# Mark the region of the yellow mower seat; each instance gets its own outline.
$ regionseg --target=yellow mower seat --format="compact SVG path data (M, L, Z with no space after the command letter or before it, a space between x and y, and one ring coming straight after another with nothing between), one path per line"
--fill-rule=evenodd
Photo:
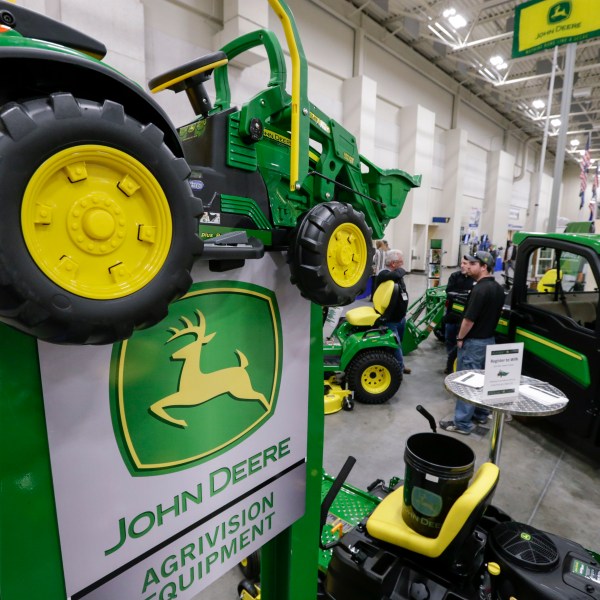
M555 291L557 279L562 279L562 270L557 277L557 269L550 269L544 273L544 274L537 284L537 291L546 293Z
M389 280L380 284L377 288L373 296L373 306L359 307L348 311L345 315L346 321L352 325L368 327L373 326L376 322L385 312L389 305L396 301L398 288L394 281Z
M380 503L367 521L367 530L370 535L378 539L427 557L436 558L442 554L459 533L473 512L489 498L497 483L499 476L498 466L490 462L485 462L478 470L473 480L467 489L455 502L448 513L437 537L433 538L426 537L412 530L404 521L402 517L403 497L403 487L399 488L390 494Z

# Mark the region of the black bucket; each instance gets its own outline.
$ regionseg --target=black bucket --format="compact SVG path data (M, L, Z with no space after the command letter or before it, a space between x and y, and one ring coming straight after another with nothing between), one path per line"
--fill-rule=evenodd
M406 468L405 473L402 517L405 523L419 534L433 538L437 536L447 514L458 497L466 490L473 475L475 456L471 448L464 443L449 436L432 433L418 433L407 439L404 457Z

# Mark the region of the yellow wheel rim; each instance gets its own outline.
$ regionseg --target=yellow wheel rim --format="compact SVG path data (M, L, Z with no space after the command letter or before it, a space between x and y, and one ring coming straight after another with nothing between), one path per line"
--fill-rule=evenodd
M104 300L124 297L141 289L154 278L165 262L171 245L172 233L171 212L165 195L158 181L146 167L130 155L114 148L98 145L79 145L59 152L44 162L35 172L26 189L21 210L21 223L26 245L32 258L47 277L62 288L81 297Z
M361 382L362 388L372 394L379 394L385 392L391 384L392 378L390 371L385 366L379 365L372 365L364 370L361 377Z
M351 223L343 223L335 229L329 241L327 249L327 263L330 274L333 280L338 286L346 288L356 285L361 279L367 266L367 244L364 236L359 227Z

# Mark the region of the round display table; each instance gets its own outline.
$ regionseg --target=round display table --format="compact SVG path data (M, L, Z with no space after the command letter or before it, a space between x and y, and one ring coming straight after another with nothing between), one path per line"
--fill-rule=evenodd
M560 390L545 382L531 377L521 376L518 396L493 399L483 399L483 387L474 387L460 381L468 381L469 374L483 375L485 370L470 370L466 371L458 371L449 375L445 379L445 386L452 394L470 404L493 411L493 424L491 434L489 460L497 465L501 448L504 420L505 414L510 413L515 416L537 417L553 415L564 411L568 403L568 399Z

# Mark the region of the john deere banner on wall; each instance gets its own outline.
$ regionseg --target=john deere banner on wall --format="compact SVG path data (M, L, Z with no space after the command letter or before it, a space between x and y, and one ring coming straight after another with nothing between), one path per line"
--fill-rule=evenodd
M67 597L74 599L131 600L188 599L300 517L304 511L309 349L310 304L290 284L282 256L270 255L233 273L213 274L203 265L195 273L197 281L185 297L172 304L168 317L155 327L135 333L129 340L111 347L64 347L39 343L41 372Z
M515 10L515 19L512 57L517 57L530 54L562 44L578 42L600 35L600 8L598 0L532 0L517 6Z

